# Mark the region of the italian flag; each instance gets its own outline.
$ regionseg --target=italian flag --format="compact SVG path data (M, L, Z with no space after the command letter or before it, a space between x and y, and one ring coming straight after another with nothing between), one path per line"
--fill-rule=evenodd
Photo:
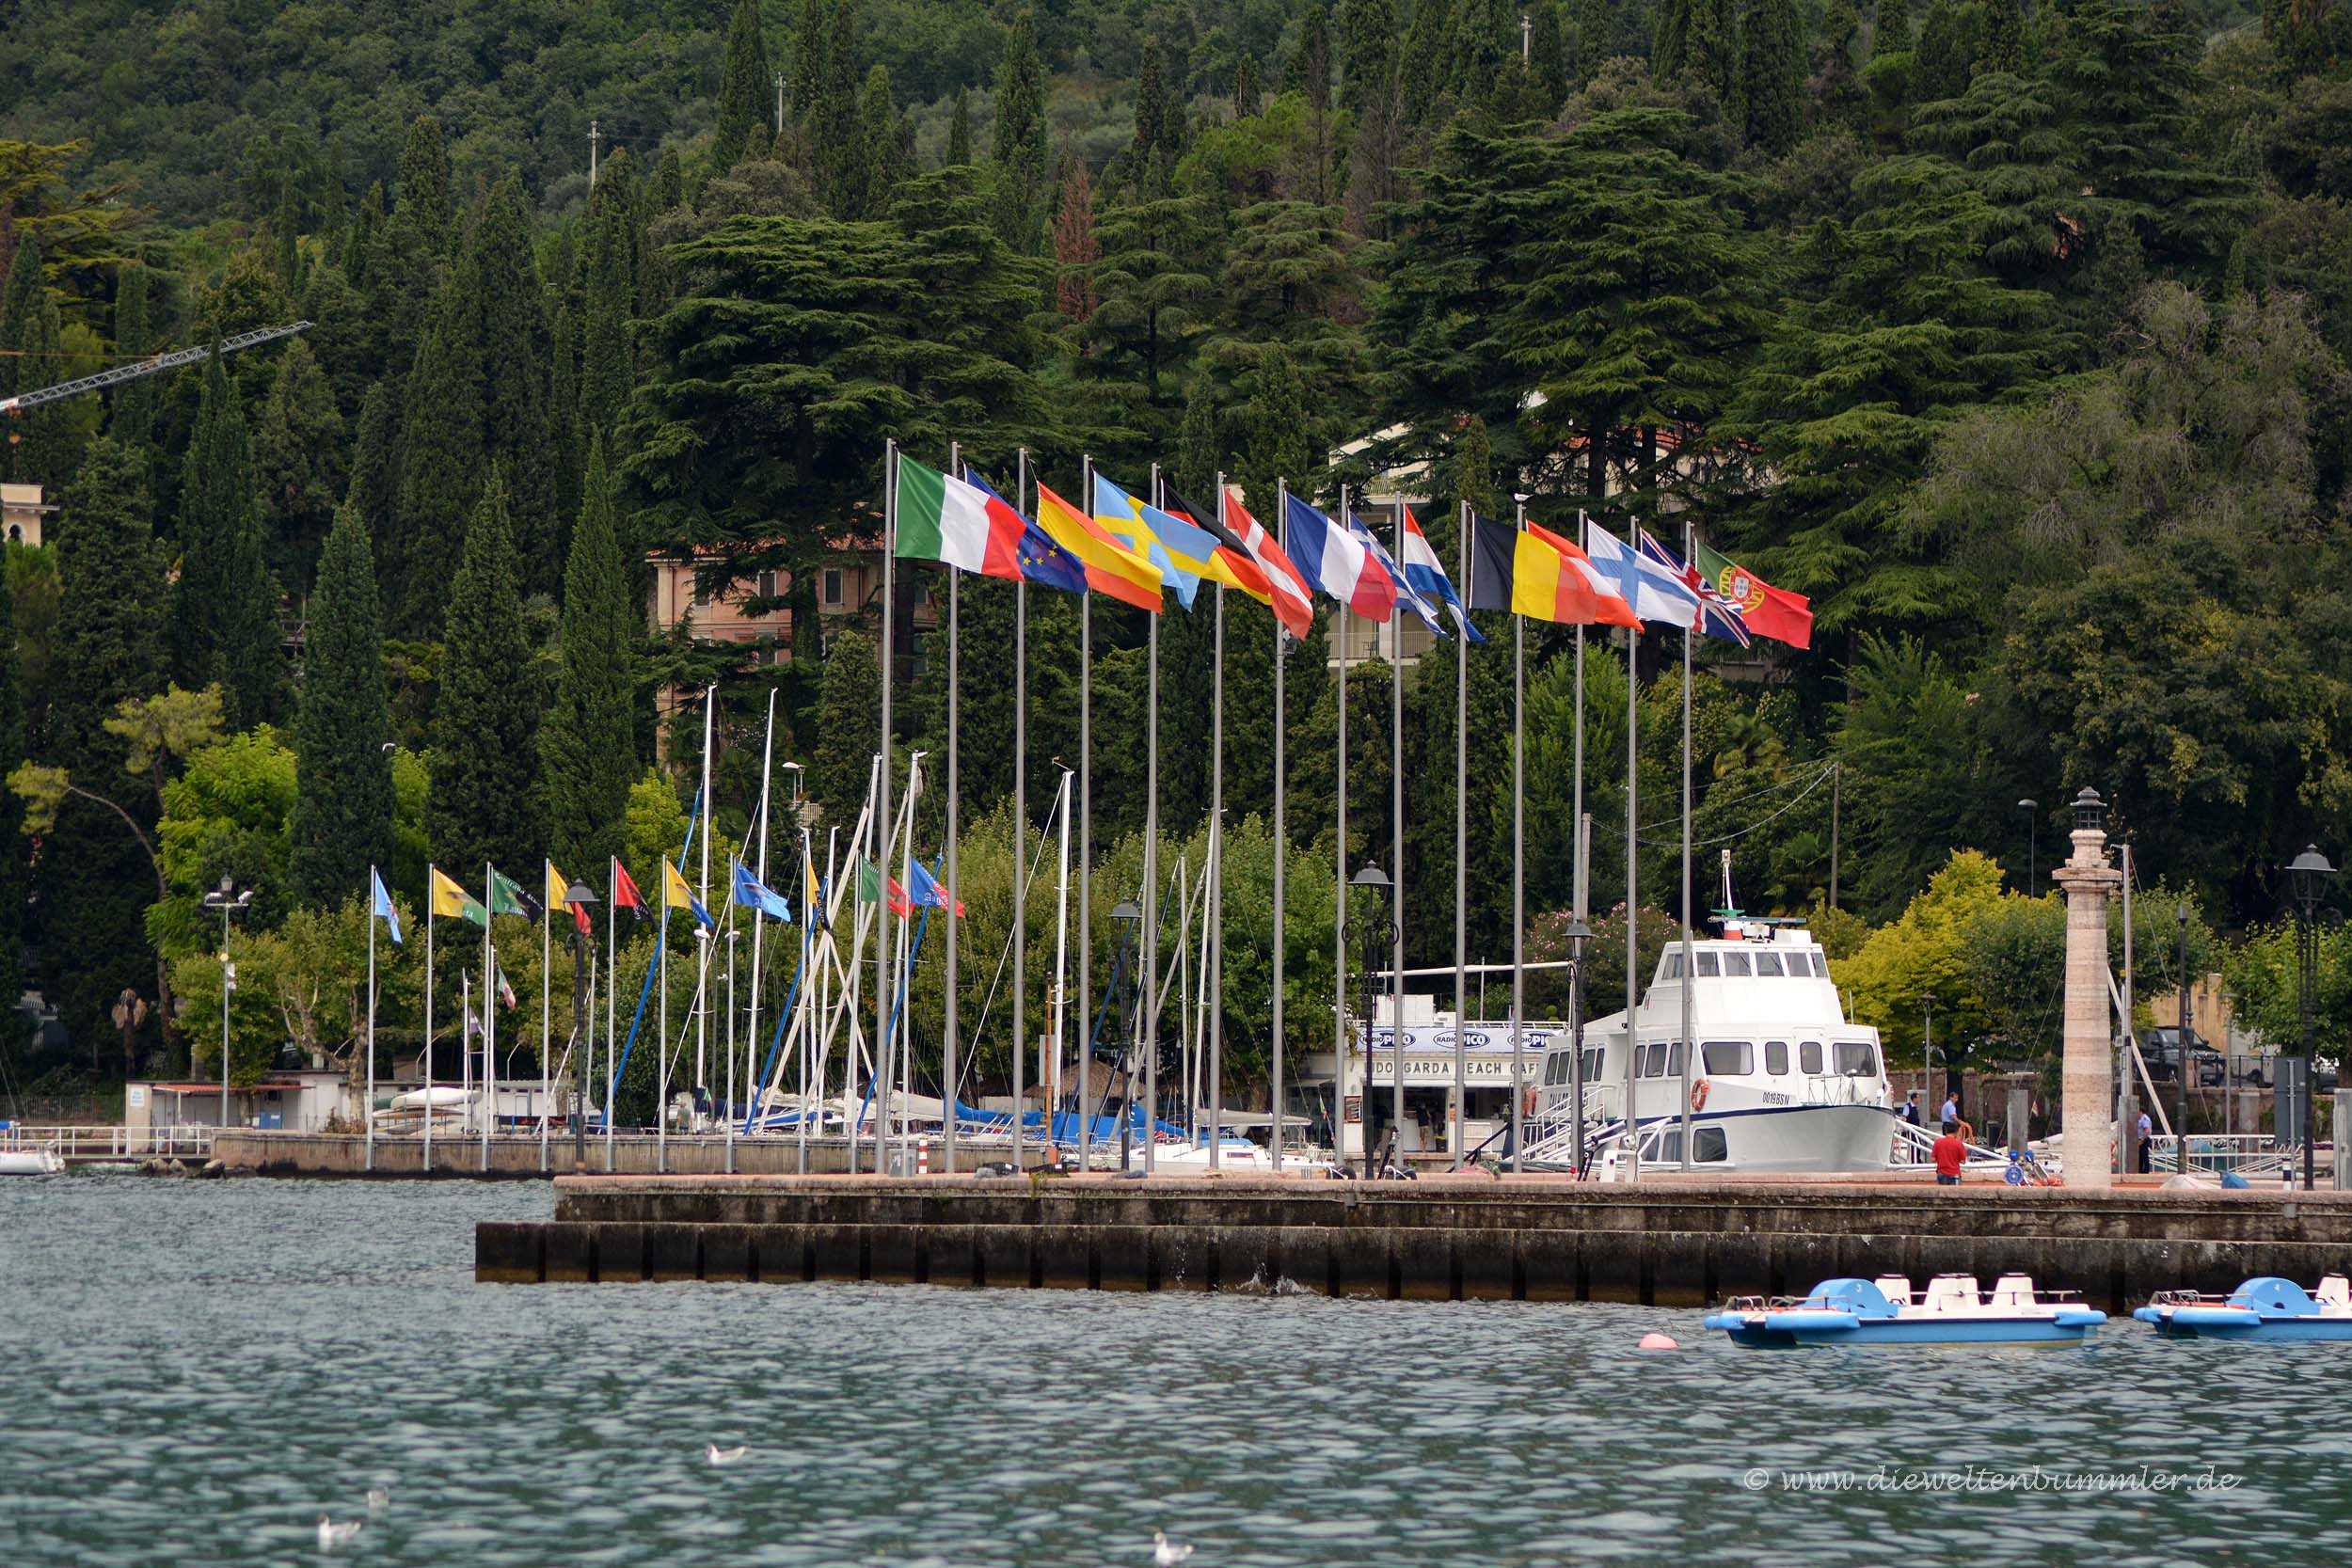
M899 558L937 561L963 571L1015 580L1021 578L1018 551L1025 523L1011 507L978 487L902 456L898 461L895 552Z

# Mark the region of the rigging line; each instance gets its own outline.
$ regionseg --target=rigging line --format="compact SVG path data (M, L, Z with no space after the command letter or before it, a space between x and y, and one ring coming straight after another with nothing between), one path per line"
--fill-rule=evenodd
M959 1073L957 1095L959 1100L963 1084L969 1081L1013 944L1025 923L1019 916L1025 915L1025 908L1018 913L1000 950L1000 955ZM1038 848L1032 859L1024 886L1025 895L1033 893L1038 883L1037 875L1050 832L1040 832ZM1025 847L1027 829L1023 824L1019 829Z
M1730 833L1705 840L1693 841L1692 848L1710 847L1732 842L1758 831L1795 808L1826 780L1830 771L1825 769L1804 792L1766 817ZM1654 838L1637 837L1637 844L1651 847L1675 847L1680 845L1680 838ZM1621 833L1611 833L1613 838L1625 836Z
M1808 786L1819 782L1825 772L1834 771L1837 765L1835 760L1821 765L1821 770L1808 780L1802 775L1794 775L1770 785L1719 801L1710 793L1698 803L1710 807L1726 807L1759 798L1777 794L1804 784ZM1645 832L1678 826L1679 816L1675 818L1660 819L1641 824L1641 830Z

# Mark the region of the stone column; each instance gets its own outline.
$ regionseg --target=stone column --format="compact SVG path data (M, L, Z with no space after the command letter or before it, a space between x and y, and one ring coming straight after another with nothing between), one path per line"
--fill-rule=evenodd
M2072 833L2073 855L2051 873L2067 898L2061 1097L2064 1126L2062 1182L2065 1187L2107 1189L2113 1182L2109 1150L2114 1086L2106 911L2109 897L2122 884L2121 873L2107 863L2103 803L2095 791L2086 787L2075 800L2077 826Z

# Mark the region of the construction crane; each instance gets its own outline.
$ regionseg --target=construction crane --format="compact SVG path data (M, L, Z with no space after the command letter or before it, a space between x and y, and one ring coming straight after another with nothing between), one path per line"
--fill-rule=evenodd
M203 361L215 352L213 345L184 349L128 363L91 375L24 393L0 399L0 414L12 416L24 409L87 392L98 390L140 376ZM302 320L290 325L245 332L222 340L216 347L223 355L305 331L315 324Z

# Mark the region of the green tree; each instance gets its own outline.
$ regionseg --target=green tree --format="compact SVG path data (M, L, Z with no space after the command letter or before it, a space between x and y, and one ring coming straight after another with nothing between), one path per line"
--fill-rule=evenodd
M443 664L435 711L428 829L435 863L453 868L493 863L521 869L539 857L546 839L539 790L538 730L541 703L532 654L521 617L517 564L502 475L494 468L465 536L463 554L448 594Z
M830 821L847 825L854 819L870 784L871 760L878 745L881 721L879 652L875 642L857 628L846 628L836 635L825 666L816 733L818 737L811 768L811 789Z
M1048 147L1043 69L1038 55L1034 14L1025 7L1015 14L995 81L993 156L996 168L996 225L999 235L1017 255L1036 254L1041 242Z
M150 318L150 272L144 265L123 266L118 278L114 323L115 352L123 355L140 355L153 352L159 343ZM145 376L123 382L110 392L111 411L107 433L127 445L142 448L153 442L161 388L157 376Z
M634 372L628 334L635 295L635 226L631 195L631 168L625 150L608 162L590 198L585 223L582 345L580 394L582 435L610 434L634 386Z
M548 380L545 292L532 255L530 214L518 177L511 172L492 188L485 210L472 230L464 275L474 292L479 317L482 434L479 439L484 457L503 468L526 594L554 591L561 570L560 530L554 510L555 470L546 403Z
M731 168L742 153L751 130L766 123L772 74L763 37L759 0L737 0L725 41L711 151L711 167L722 172Z
M1915 102L1929 103L1960 97L1976 72L1980 12L1976 6L1946 0L1931 0L1920 24L1916 51L1916 65L1912 77Z
M291 823L291 876L296 899L310 908L330 908L362 889L369 865L391 871L394 797L389 745L391 731L382 658L380 609L367 528L357 507L342 508L321 557L296 711L294 748L302 787L294 799Z
M585 876L602 860L623 852L622 826L629 788L639 773L635 747L635 645L641 626L620 549L618 488L598 437L590 446L583 506L565 569L560 656L553 702L540 734L550 852L559 863Z
M0 296L0 394L31 391L67 378L59 311L49 292L40 235L37 230L24 235L8 272L5 296ZM7 443L0 443L0 478L57 487L72 474L77 443L71 400L60 400L9 414Z
M945 166L954 167L971 165L974 160L968 94L960 87L953 97Z
M1206 306L1214 286L1205 269L1204 201L1195 197L1137 194L1107 202L1095 228L1102 257L1091 269L1090 285L1098 304L1076 331L1089 352L1079 367L1098 396L1097 421L1133 434L1124 444L1139 448L1161 442L1169 434L1189 345L1209 327Z
M395 627L411 635L430 629L441 617L440 586L451 582L467 531L467 518L483 493L485 453L479 299L469 277L453 270L436 299L422 347L407 384L402 435L407 459L402 464L388 557L395 588L391 619Z
M1795 0L1746 0L1741 30L1744 48L1740 95L1746 108L1749 140L1774 153L1785 153L1797 140L1804 124L1804 50L1803 26Z
M24 920L28 885L26 847L22 833L23 809L21 799L12 791L0 791L0 994L22 994ZM25 761L26 740L25 705L14 594L0 577L0 778L5 778Z
M2026 23L2022 0L1980 0L1982 34L1975 70L2022 74L2026 68Z
M175 666L181 681L192 689L219 680L230 693L231 722L242 728L268 718L274 702L280 659L274 585L267 570L249 438L237 393L217 353L204 364L202 395L183 467L179 517L180 574L173 598L172 630Z
M400 157L395 186L396 204L385 224L382 244L371 254L365 282L368 319L381 334L376 356L393 377L405 377L418 356L430 306L439 290L441 272L454 246L448 156L437 119L426 113L412 123Z
M253 477L262 510L269 521L274 567L293 583L309 581L313 559L332 519L338 498L343 487L344 428L332 390L308 343L298 338L286 344L252 443Z

